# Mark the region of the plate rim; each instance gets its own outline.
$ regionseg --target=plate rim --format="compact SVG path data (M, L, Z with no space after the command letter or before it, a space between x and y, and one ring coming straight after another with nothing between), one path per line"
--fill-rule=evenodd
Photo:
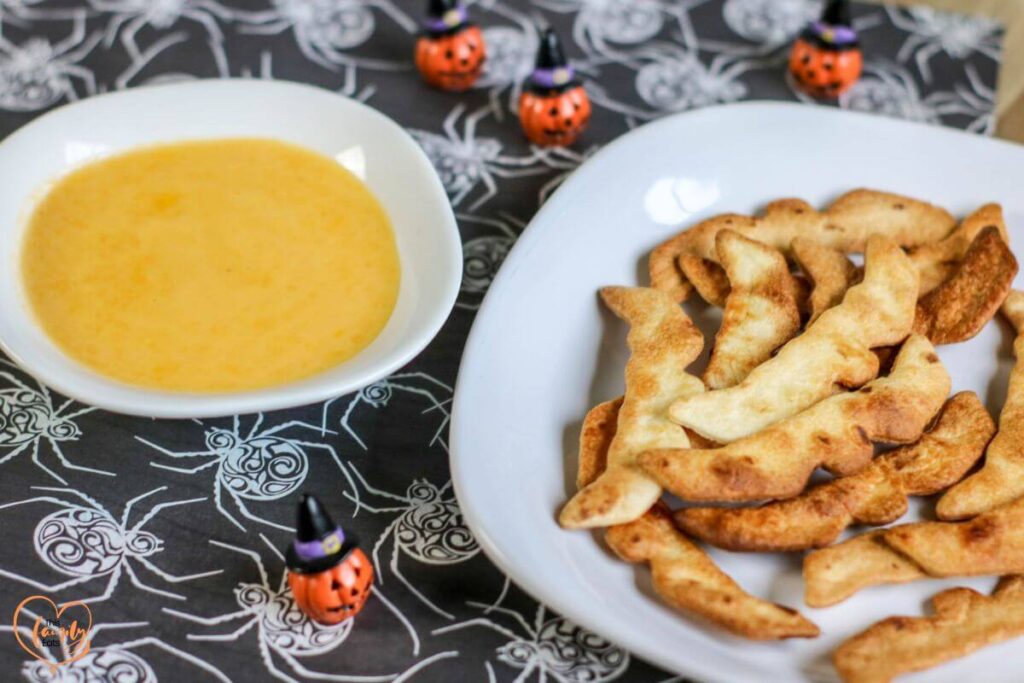
M515 242L491 283L480 305L465 344L454 389L451 418L449 464L452 486L467 525L486 556L504 574L532 597L564 617L623 648L644 661L679 675L698 678L703 683L733 683L732 679L723 677L718 670L704 665L699 657L690 658L684 668L654 647L648 647L636 632L604 624L594 625L569 599L563 599L558 592L547 590L539 572L526 575L519 570L482 523L475 504L465 490L469 485L462 469L460 453L464 436L461 395L471 373L463 371L474 361L484 325L493 315L492 308L507 279L513 277L519 262L524 259L541 234L535 227L549 214L554 215L576 184L605 158L636 139L653 134L660 128L676 124L679 120L712 116L723 110L749 109L806 112L808 107L815 107L820 115L841 118L870 119L872 123L899 129L928 130L931 134L971 140L974 145L1024 154L1024 145L948 127L894 118L882 115L793 102L765 100L748 100L675 113L637 127L604 145L571 174L539 209ZM695 621L696 626L707 632L713 629Z

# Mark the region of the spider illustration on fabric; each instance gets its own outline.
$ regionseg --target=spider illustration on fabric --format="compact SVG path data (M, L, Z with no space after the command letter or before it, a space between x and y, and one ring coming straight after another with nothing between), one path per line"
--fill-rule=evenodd
M68 37L55 43L41 36L32 36L17 45L0 32L0 109L21 112L39 111L65 100L72 101L79 99L80 94L76 88L77 82L84 91L83 95L88 96L96 93L96 81L93 72L78 63L96 47L102 37L100 33L87 34L84 12L74 13L72 30Z
M350 398L340 419L340 425L356 442L364 450L368 450L368 446L358 433L353 425L353 420L358 409L363 406L378 409L386 408L396 394L408 394L427 402L420 415L436 416L438 425L429 442L428 447L440 446L447 454L448 450L446 434L450 416L448 407L452 400L453 390L451 386L425 373L419 372L408 372L395 374L365 387ZM327 433L328 412L331 405L342 398L328 400L323 406L321 431Z
M385 507L374 507L345 493L357 505L357 510L365 509L374 514L396 514L395 518L386 528L373 547L371 555L377 570L377 584L384 585L380 559L381 549L390 541L391 555L389 566L393 575L426 606L442 617L451 620L454 616L436 605L406 579L399 569L399 556L404 555L426 565L450 565L467 561L479 553L480 548L465 523L449 481L439 488L425 479L413 480L403 496L370 486L354 466L353 472L366 492L385 501Z
M106 30L104 45L109 48L120 36L120 42L133 62L142 58L143 52L137 41L138 33L147 26L158 31L167 30L183 21L188 21L201 26L206 33L207 42L220 72L227 72L227 59L224 47L224 37L217 20L229 22L235 18L233 11L213 0L87 0L94 10L112 15Z
M491 629L509 640L495 650L498 661L522 671L515 681L525 682L534 674L540 683L550 678L558 683L607 683L619 677L628 668L630 659L628 653L605 639L559 616L549 615L544 605L538 605L531 622L522 614L500 605L510 587L507 577L499 600L491 605L469 601L466 605L482 610L482 616L435 629L432 635L441 635L469 627L480 627ZM498 624L497 617L503 618L509 625Z
M913 53L915 62L925 82L930 83L933 78L929 62L939 51L956 60L966 59L972 52L979 52L999 62L1000 24L995 20L983 17L941 12L929 7L911 7L903 9L892 7L884 7L894 25L910 34L904 42L896 56L897 61L906 61Z
M206 450L176 452L136 435L136 440L169 457L176 459L204 459L200 465L184 467L150 461L152 467L191 475L214 467L213 494L216 509L243 532L247 530L224 505L223 493L230 497L241 515L247 519L287 531L293 528L260 517L249 510L246 501L260 502L280 499L296 491L306 478L309 466L308 449L319 449L327 453L355 492L355 484L334 448L328 444L282 436L283 431L295 428L307 429L322 435L335 432L296 420L261 430L264 417L260 412L249 429L243 434L238 416L233 417L231 428L211 427L204 432Z
M725 0L722 9L722 15L725 22L734 33L752 42L774 46L787 44L794 39L807 23L820 17L822 6L821 0Z
M113 472L77 465L69 461L63 453L61 444L78 440L82 433L75 419L94 410L91 406L70 411L75 401L68 399L55 407L54 396L46 386L32 379L23 382L15 373L17 367L0 358L0 465L30 450L33 463L61 484L68 485L66 480L40 461L40 445L45 442L63 467L71 470L109 476L116 476Z
M219 634L187 634L188 641L234 642L255 627L261 658L268 672L277 679L292 682L296 680L276 666L275 657L286 663L296 676L324 680L357 683L372 683L396 680L408 674L365 675L330 674L307 669L299 659L321 655L336 649L346 640L358 619L352 619L330 626L311 621L298 607L288 585L283 556L261 533L261 538L282 565L281 578L273 586L260 554L252 550L213 540L209 544L249 557L254 564L259 578L258 582L242 581L233 590L239 610L212 617L205 617L166 607L162 611L175 617L204 626L214 626L230 622L240 624L231 632ZM419 655L420 642L414 627L406 618L376 587L370 599L379 599L408 630L413 643L413 656ZM443 656L435 655L418 663L414 668L418 670ZM448 657L452 653L440 653Z
M524 222L505 213L501 213L498 219L484 218L461 214L456 215L458 220L463 227L468 224L480 226L491 233L470 238L463 243L463 273L458 307L474 311L478 308L485 293L518 236L526 226Z
M108 645L98 646L94 643L101 632L116 629L150 627L150 622L136 622L108 623L93 624L89 631L90 641L89 651L82 657L70 662L65 661L72 655L66 640L61 643L62 658L58 659L49 649L43 648L39 651L43 658L30 660L23 663L21 669L22 676L32 683L52 683L56 681L67 681L71 683L82 683L124 681L134 683L156 683L158 676L148 661L133 650L154 647L204 671L223 683L230 683L230 679L216 667L155 637L145 637ZM11 632L16 628L26 642L30 641L33 635L31 629L25 625L11 626L0 626L0 631ZM34 619L40 617L27 608L23 608L22 613Z
M143 500L168 488L163 486L135 497L126 503L121 516L117 518L94 499L76 489L57 487L32 487L45 494L1 505L0 510L36 503L45 503L59 507L41 519L36 525L33 536L35 552L43 563L55 571L74 578L56 584L48 585L29 577L0 569L0 575L30 585L39 590L51 593L107 576L107 585L100 595L87 598L81 602L100 602L109 598L118 584L122 574L126 574L133 585L141 590L175 600L185 600L184 596L144 584L133 566L135 562L169 583L179 583L217 574L222 570L215 570L183 576L175 576L156 566L150 558L164 550L163 541L143 527L164 509L206 501L206 497L158 503L131 525L129 520L134 505Z
M910 72L897 65L878 62L870 62L864 65L864 72L859 81L839 97L839 104L841 108L880 114L930 124L940 124L942 115L964 113L970 113L962 98L954 92L935 92L923 97Z
M329 69L349 64L385 69L406 68L404 64L368 59L351 55L345 52L365 43L374 32L376 25L374 10L379 11L409 33L414 33L417 29L415 22L391 0L272 0L272 9L238 12L238 18L245 24L240 29L242 33L273 35L291 31L300 50L307 59Z
M528 16L496 0L483 0L475 5L477 9L497 15L511 23L483 26L482 31L487 50L487 56L481 75L473 85L473 89L489 91L492 107L498 120L503 119L503 109L499 102L503 93L509 92L507 107L512 113L517 110L523 83L532 71L539 43L536 25Z
M469 207L470 212L477 209L498 193L496 178L517 178L545 173L545 169L539 162L540 155L536 149L526 157L515 157L502 154L502 144L497 138L477 137L476 130L480 121L495 110L489 104L465 116L463 134L457 131L456 124L465 112L465 104L459 104L446 117L443 124L444 135L417 129L408 129L410 133L421 146L436 169L449 196L453 207L458 207L481 183L486 190Z
M660 0L533 0L534 4L550 11L564 14L571 13L575 14L572 32L573 41L590 56L609 58L619 52L610 44L635 45L649 40L659 33L665 22L665 11L674 12L679 4Z

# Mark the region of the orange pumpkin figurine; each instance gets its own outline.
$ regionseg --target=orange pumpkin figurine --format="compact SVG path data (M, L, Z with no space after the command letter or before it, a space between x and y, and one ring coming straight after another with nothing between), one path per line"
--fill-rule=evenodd
M324 624L337 624L354 616L361 610L371 591L374 573L372 564L350 536L347 540L341 528L333 523L316 496L304 494L298 506L298 521L296 538L286 551L286 562L288 569L288 581L298 607L311 619Z
M859 79L862 70L863 58L856 31L852 27L848 0L830 0L823 13L821 20L811 23L794 43L789 60L789 71L801 89L813 96L821 98L834 98L848 89Z
M455 0L431 0L423 31L417 40L415 59L417 67L426 82L435 87L451 91L464 91L470 88L480 76L486 57L485 43L480 29L469 21L465 8Z
M542 34L535 68L530 76L527 90L520 96L519 115L521 126L528 139L535 144L542 146L567 146L573 144L586 128L591 115L591 105L584 87L576 80L573 68L565 58L559 39L552 29L548 28Z

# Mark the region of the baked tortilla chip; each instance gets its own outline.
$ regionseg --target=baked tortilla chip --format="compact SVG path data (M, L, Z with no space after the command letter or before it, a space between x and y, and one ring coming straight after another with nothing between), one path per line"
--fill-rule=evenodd
M884 541L896 551L914 562L930 576L941 577L1024 573L1024 498L982 514L966 522L923 522L895 526L885 531Z
M718 234L718 253L731 287L725 306L722 324L716 336L714 348L702 379L710 390L733 386L742 380L756 367L769 358L774 351L792 338L800 329L801 321L796 299L796 286L785 259L779 251L727 229Z
M715 565L708 556L673 525L667 507L660 503L636 521L613 527L606 532L606 540L614 552L625 561L632 563L650 563L654 589L667 604L683 611L699 615L738 635L757 640L769 640L797 637L816 637L819 629L796 611L749 595Z
M934 344L948 344L962 342L974 337L995 314L1009 292L1018 269L1017 261L997 229L990 225L979 232L953 274L919 301L914 324L914 332L928 336Z
M730 229L780 250L789 257L792 239L801 236L808 237L825 246L847 253L863 251L869 236L876 234L885 235L902 247L910 248L944 239L956 226L955 219L945 210L921 201L894 194L865 189L856 189L841 196L825 211L819 212L801 199L781 199L768 204L762 216L753 217L736 214L724 214L712 217L668 239L652 251L648 262L652 286L664 291L675 301L684 301L692 289L676 262L680 255L687 254L714 261L717 257L715 241L718 231Z
M1024 292L1012 291L1005 300L1002 310L1017 332L1014 347L1016 362L1010 376L1006 399L999 418L999 431L987 449L983 468L947 492L937 504L936 513L939 518L945 520L966 519L1024 496Z
M670 415L673 420L719 443L728 443L755 433L775 423L798 413L844 387L858 387L876 376L879 361L870 348L899 343L909 334L917 300L917 274L900 248L888 238L874 236L868 242L864 282L849 289L839 305L825 312L799 336L786 343L777 354L752 371L741 383L733 387L682 398L671 404Z
M815 321L823 312L839 304L846 292L862 276L860 271L841 251L819 244L810 238L798 237L793 240L791 247L794 260L811 282L812 288L808 301L810 317L808 323Z
M616 432L616 426L620 409L623 401L623 396L600 404L590 410L584 418L579 441L579 457L577 479L577 489L582 489L597 479L606 470L608 450Z
M661 291L648 288L607 287L600 291L605 304L631 326L627 340L631 353L625 372L626 391L619 412L615 436L609 447L606 471L574 496L562 510L559 520L565 528L590 528L632 521L648 510L660 497L662 488L635 466L636 455L645 450L662 447L685 448L690 444L685 431L666 418L667 405L675 398L703 391L703 383L684 370L700 354L704 338L679 306Z
M730 282L723 267L717 263L695 256L684 254L679 257L679 267L689 283L697 292L704 301L711 305L720 307L724 306L730 291Z
M977 235L986 227L994 227L1008 245L1009 241L1000 204L986 204L965 217L958 227L944 239L920 245L909 252L909 257L920 273L920 296L924 296L947 280L954 272Z
M1024 635L1024 578L1016 576L1002 579L990 598L968 588L953 588L933 596L934 615L929 617L891 617L877 623L843 643L834 654L834 663L845 683L886 683L903 674L923 670L966 655L983 647Z
M754 508L690 508L677 511L674 517L678 525L689 534L716 546L735 551L791 551L824 547L834 542L845 528L854 523L877 525L890 523L906 513L909 495L931 495L957 482L979 458L995 430L995 425L977 395L972 392L962 392L947 401L933 427L916 443L896 449L876 458L862 472L817 486L790 500L778 501Z
M856 536L841 543L808 553L803 561L803 575L805 587L805 601L808 606L819 608L826 607L839 603L865 587L881 584L896 584L914 581L924 578L928 575L914 562L896 553L882 538L886 530L874 530Z
M815 468L822 466L837 475L851 475L871 463L874 442L909 443L916 441L943 404L949 392L951 380L929 341L915 334L903 344L889 376L876 379L857 392L846 392L832 396L804 411L755 434L717 449L707 450L680 448L652 449L640 454L638 461L645 471L666 489L684 500L730 502L788 498L800 494Z

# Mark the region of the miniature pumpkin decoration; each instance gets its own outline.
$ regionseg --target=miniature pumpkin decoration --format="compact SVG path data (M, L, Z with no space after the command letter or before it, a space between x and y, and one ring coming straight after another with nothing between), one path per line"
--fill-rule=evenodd
M575 78L574 70L565 58L558 36L549 27L542 35L535 68L531 74L527 90L520 96L519 113L521 126L528 139L535 144L542 146L567 146L573 144L586 128L591 115L591 105L585 89Z
M463 91L469 89L479 77L486 59L486 49L482 33L478 27L469 22L465 8L455 0L431 0L427 19L424 24L424 31L417 40L415 59L417 67L426 82L435 87L451 91Z
M308 494L302 497L299 506L296 538L286 551L288 582L297 605L307 616L318 622L331 625L340 623L356 615L362 608L371 592L374 573L373 566L352 538L347 539L341 528L334 524L316 497Z
M833 98L847 90L860 78L863 64L863 58L856 31L852 28L848 0L830 0L824 11L821 19L809 25L795 42L790 54L789 71L801 89L813 96L823 98Z

